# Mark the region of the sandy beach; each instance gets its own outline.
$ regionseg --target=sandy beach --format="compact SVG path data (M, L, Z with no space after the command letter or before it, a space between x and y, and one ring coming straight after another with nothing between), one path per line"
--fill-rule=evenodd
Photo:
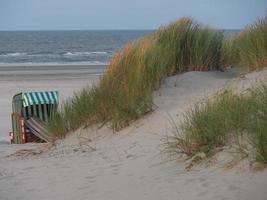
M142 1L56 0L0 1L0 200L267 200L267 1L220 1L208 0L202 1L186 0L155 1L151 0Z
M190 108L193 104L212 94L219 89L233 82L238 82L240 87L245 87L253 80L267 74L267 70L246 75L245 77L237 78L234 69L227 72L190 72L168 78L154 96L156 108L154 112L148 114L121 131L114 133L107 126L100 129L96 127L82 128L71 134L66 139L58 141L49 151L47 145L0 145L0 199L42 200L53 199L71 200L76 199L121 200L125 199L162 200L184 199L197 200L266 200L267 176L267 170L256 172L250 169L246 162L240 164L230 169L226 168L221 160L214 159L212 166L200 166L189 171L185 170L186 162L180 162L163 153L161 146L163 137L171 133L171 127L169 122L170 116L177 121L181 120L184 112ZM90 75L86 76L82 75L78 78L58 77L52 80L43 76L41 80L21 79L14 81L1 79L1 93L5 98L1 98L1 111L8 114L10 110L9 103L14 92L25 90L58 89L64 98L70 95L83 84L95 82L97 76ZM6 123L0 130L4 132L9 129L8 118L3 113L1 120ZM17 154L13 155L17 150L21 150ZM5 133L0 136L5 139Z
M8 132L11 131L11 124L10 115L12 111L12 96L20 92L37 91L58 90L60 95L60 99L61 101L68 97L72 95L74 91L77 91L88 84L92 84L103 72L106 66L100 65L80 65L76 66L70 65L56 65L58 66L51 65L47 66L43 65L44 66L28 66L0 67L0 91L1 95L0 102L0 109L1 113L0 120L0 141L8 141Z

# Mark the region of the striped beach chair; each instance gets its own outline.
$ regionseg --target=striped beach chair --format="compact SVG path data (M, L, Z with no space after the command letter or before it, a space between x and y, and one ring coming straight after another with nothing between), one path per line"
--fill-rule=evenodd
M45 123L52 117L58 106L59 99L59 95L58 91L45 91L43 92L31 92L19 93L14 96L12 102L12 111L11 115L12 123L12 132L9 133L11 143L22 144L20 143L35 142L47 142L51 140L50 134L46 129Z

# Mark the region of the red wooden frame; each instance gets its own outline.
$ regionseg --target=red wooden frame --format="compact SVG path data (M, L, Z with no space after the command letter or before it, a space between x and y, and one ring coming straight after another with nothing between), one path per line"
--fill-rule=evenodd
M11 116L15 118L15 119L19 121L20 126L22 135L22 142L23 144L27 142L27 138L26 136L24 122L24 118L22 117L18 114L13 112L12 114L11 112ZM11 141L10 140L11 144L14 138L14 133L11 132L9 133Z

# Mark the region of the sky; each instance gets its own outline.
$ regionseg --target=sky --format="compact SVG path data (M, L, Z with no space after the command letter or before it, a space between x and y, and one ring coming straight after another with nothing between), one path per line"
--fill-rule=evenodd
M215 28L230 29L242 29L248 24L252 23L260 17L267 15L267 0L0 0L0 30L101 30L110 29L114 30L121 29L154 29L185 16L193 17L198 21Z

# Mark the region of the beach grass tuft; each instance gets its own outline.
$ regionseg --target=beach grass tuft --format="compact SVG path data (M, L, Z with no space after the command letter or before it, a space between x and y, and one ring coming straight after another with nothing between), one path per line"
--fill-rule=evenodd
M197 104L185 114L185 119L179 127L174 126L175 132L168 142L169 150L174 151L182 152L188 156L191 157L202 151L207 155L213 155L216 151L218 149L233 142L237 144L241 138L248 138L249 143L255 151L251 151L252 157L261 162L267 164L267 85L266 79L259 84L253 86L248 90L241 94L237 94L231 89L225 89L221 91L212 98L203 103Z
M241 66L246 67L251 70L260 69L266 66L267 66L267 16L257 20L254 24L253 24L247 27L236 36L233 38L228 42L233 44L232 47L233 47L231 52L234 57L235 57L234 62L235 63L239 64Z

